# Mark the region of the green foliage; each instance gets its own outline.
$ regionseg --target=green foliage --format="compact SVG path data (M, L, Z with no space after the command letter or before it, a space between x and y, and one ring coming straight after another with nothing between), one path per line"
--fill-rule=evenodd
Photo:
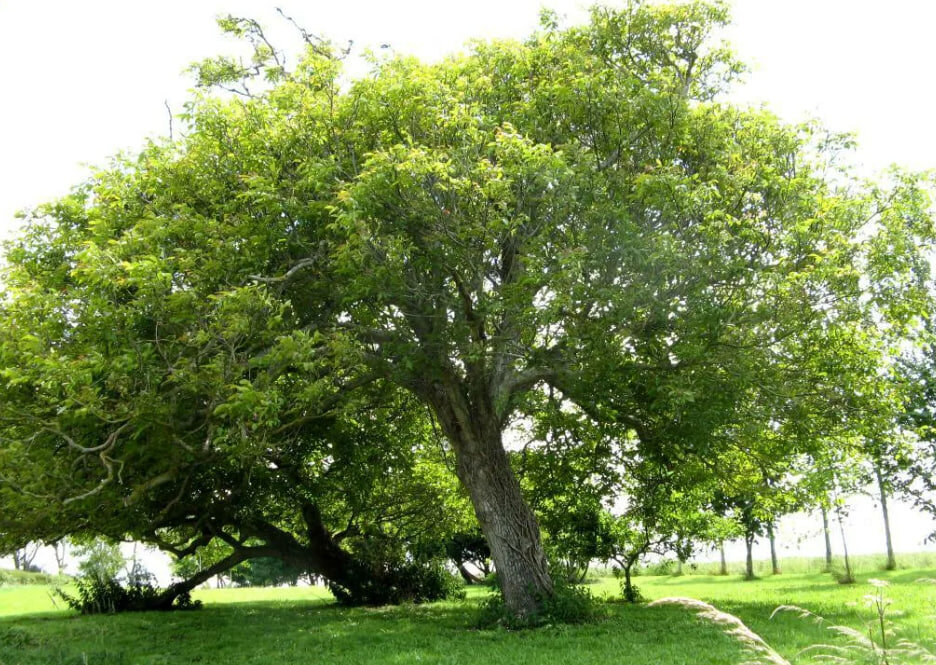
M103 584L116 579L124 567L126 562L125 558L121 552L119 543L111 542L99 539L95 539L88 543L75 546L74 555L80 559L78 564L79 578L91 581L97 581Z
M284 585L295 586L305 571L301 569L287 564L280 559L263 557L243 562L230 571L230 578L233 583L240 586L279 586Z
M848 585L855 584L857 580L852 571L839 565L833 565L833 567L828 571L836 582L843 585Z
M571 625L592 622L604 616L600 603L591 593L587 587L568 583L564 578L554 579L554 594L543 597L537 612L522 617L510 611L501 595L496 593L489 596L482 601L476 620L477 625L482 628L502 627L512 630L557 625Z
M440 561L430 561L428 562L402 562L394 564L384 564L384 570L371 581L346 586L332 581L328 581L328 587L340 604L351 606L398 604L403 602L422 603L448 599L463 598L465 594L463 582L450 573Z
M172 603L160 603L162 591L147 582L137 582L124 585L114 578L102 578L90 576L76 579L75 584L75 596L58 588L55 593L72 609L84 614L113 614L127 612L176 609L181 610L199 609L202 602L192 600L189 593L182 593L175 598Z

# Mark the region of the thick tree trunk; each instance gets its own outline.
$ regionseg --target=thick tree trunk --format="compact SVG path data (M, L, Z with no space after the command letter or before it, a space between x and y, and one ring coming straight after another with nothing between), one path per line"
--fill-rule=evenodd
M519 484L511 468L498 434L496 441L464 441L461 452L456 447L458 475L468 490L477 518L489 545L507 608L518 616L525 616L536 612L543 597L552 594L552 582L548 573L547 563L540 539L539 527L532 512L522 496Z
M518 617L536 613L544 599L554 592L536 518L525 500L502 443L502 433L492 407L479 399L480 404L470 406L460 387L451 383L437 386L430 400L443 431L452 443L456 458L456 473L468 492L477 518L489 546L507 609Z
M378 605L398 603L407 600L437 599L424 595L425 591L406 572L370 566L341 548L325 525L318 507L310 502L302 506L302 516L306 526L307 542L300 542L291 533L283 531L270 524L261 522L243 525L242 534L265 541L262 546L241 547L232 542L234 552L217 563L199 572L190 578L173 584L163 591L150 609L170 610L178 596L191 590L212 577L219 576L242 561L262 557L278 558L289 564L321 577L340 603L348 605Z
M823 525L823 531L825 547L825 569L828 573L832 568L832 563L833 555L832 553L831 538L828 517L828 513L826 507L822 505L821 509L821 513Z
M147 609L164 611L172 609L173 605L178 597L193 590L198 586L215 576L220 575L243 561L253 558L264 556L275 556L275 552L264 548L250 548L250 550L242 550L236 551L215 564L200 571L190 578L170 585L153 602Z
M752 532L745 534L746 556L745 580L751 580L755 579L753 564L753 547L755 536Z
M776 541L774 528L774 524L772 522L767 524L767 530L770 548L771 563L773 576L781 574L781 570L776 548Z
M724 541L720 541L719 543L720 563L719 574L723 576L728 576L728 570L724 545Z
M895 570L897 566L892 541L887 501L887 492L885 483L879 467L875 464L875 473L878 485L885 530L887 561L886 566L886 570Z
M307 503L302 508L302 515L305 523L308 543L299 543L291 535L268 525L255 525L255 532L267 542L285 562L314 573L322 577L333 594L340 603L348 605L382 605L417 599L413 594L421 593L405 575L393 570L375 569L343 549L335 540L323 521L320 511L315 504Z

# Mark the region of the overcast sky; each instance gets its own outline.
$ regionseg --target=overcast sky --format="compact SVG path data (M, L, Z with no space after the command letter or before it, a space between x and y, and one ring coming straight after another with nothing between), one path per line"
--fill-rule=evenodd
M166 105L180 111L191 81L181 74L189 62L230 50L232 44L219 36L214 20L221 13L252 16L267 24L282 26L273 8L280 5L308 29L341 41L353 39L357 48L388 43L397 51L431 59L456 50L470 37L522 37L536 26L539 7L544 4L575 21L589 3L568 0L479 0L451 3L434 0L163 0L157 3L122 0L0 0L0 236L13 230L15 211L62 194L86 176L85 164L100 164L118 150L136 150L147 136L168 134ZM742 58L752 66L747 85L733 95L746 103L764 103L790 121L816 116L835 130L857 132L860 143L858 161L871 171L895 162L919 169L936 167L936 131L934 125L933 31L936 26L936 0L734 0L734 23L728 34ZM917 549L917 528L903 528L899 548ZM898 511L898 518L914 519L909 511Z

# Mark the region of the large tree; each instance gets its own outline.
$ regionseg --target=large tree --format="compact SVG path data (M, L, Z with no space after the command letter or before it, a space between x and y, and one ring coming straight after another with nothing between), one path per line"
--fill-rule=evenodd
M431 66L409 58L375 59L371 74L351 83L341 75L341 52L304 31L305 56L290 69L253 20L225 19L222 25L255 45L253 60L212 59L195 68L202 90L187 107L182 139L150 145L135 159L118 159L64 201L37 211L25 236L9 252L2 353L4 447L0 450L0 490L28 522L39 508L55 506L79 520L102 506L125 526L150 518L136 507L152 496L159 506L228 504L236 486L273 514L298 460L326 452L291 454L288 447L339 405L346 424L388 395L420 405L444 434L495 562L508 608L518 614L532 613L553 590L537 525L505 450L505 434L546 386L594 420L626 429L663 469L690 454L708 460L731 439L721 434L744 417L753 386L773 385L775 412L794 413L800 394L847 393L847 377L812 357L847 346L860 356L867 326L865 279L901 274L930 223L919 185L906 177L887 190L863 190L832 167L843 141L810 127L787 127L767 112L733 108L716 101L741 67L710 35L727 20L724 7L701 3L656 7L633 3L618 11L594 9L588 25L561 30L551 14L528 41L473 44L469 53ZM190 483L208 466L211 482L198 493ZM68 468L78 469L79 491L65 492ZM62 485L44 492L44 468ZM888 246L896 260L873 261ZM236 460L231 478L217 475Z

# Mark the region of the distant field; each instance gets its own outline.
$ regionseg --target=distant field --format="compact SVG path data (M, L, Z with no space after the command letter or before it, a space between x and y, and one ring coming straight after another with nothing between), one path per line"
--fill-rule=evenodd
M197 594L206 607L193 612L84 617L54 607L47 586L9 586L0 590L0 665L148 665L182 663L274 664L326 663L332 665L359 663L520 664L598 663L716 665L745 662L748 658L734 640L681 608L655 608L607 603L608 618L592 625L547 627L533 631L476 630L471 626L475 607L487 591L472 588L466 601L376 609L344 609L333 606L326 591L316 588L200 590ZM893 621L901 636L936 648L936 585L919 582L922 578L936 578L936 567L883 572L863 571L857 585L840 586L826 574L786 574L746 583L734 577L693 575L637 577L636 582L647 597L685 596L703 599L737 616L794 664L813 662L796 654L811 643L835 641L828 629L788 613L769 618L776 605L793 603L810 609L832 622L864 630L871 615L862 598L871 590L867 578L888 579ZM617 580L603 577L589 586L596 596L618 595Z
M780 562L783 574L809 574L825 572L826 564L823 557L783 557ZM896 557L898 569L936 569L936 552L917 552L919 553L899 554ZM861 572L882 571L886 563L886 555L861 555L851 557L851 564L854 570ZM719 562L706 561L697 563L691 562L683 566L684 574L716 575L719 571ZM676 562L668 559L662 566L666 570L661 570L661 565L647 565L642 570L647 574L667 574L675 572ZM769 576L771 572L770 560L754 560L754 571L757 576ZM744 562L728 562L729 575L744 575ZM841 557L834 557L833 569L842 569L843 565Z

